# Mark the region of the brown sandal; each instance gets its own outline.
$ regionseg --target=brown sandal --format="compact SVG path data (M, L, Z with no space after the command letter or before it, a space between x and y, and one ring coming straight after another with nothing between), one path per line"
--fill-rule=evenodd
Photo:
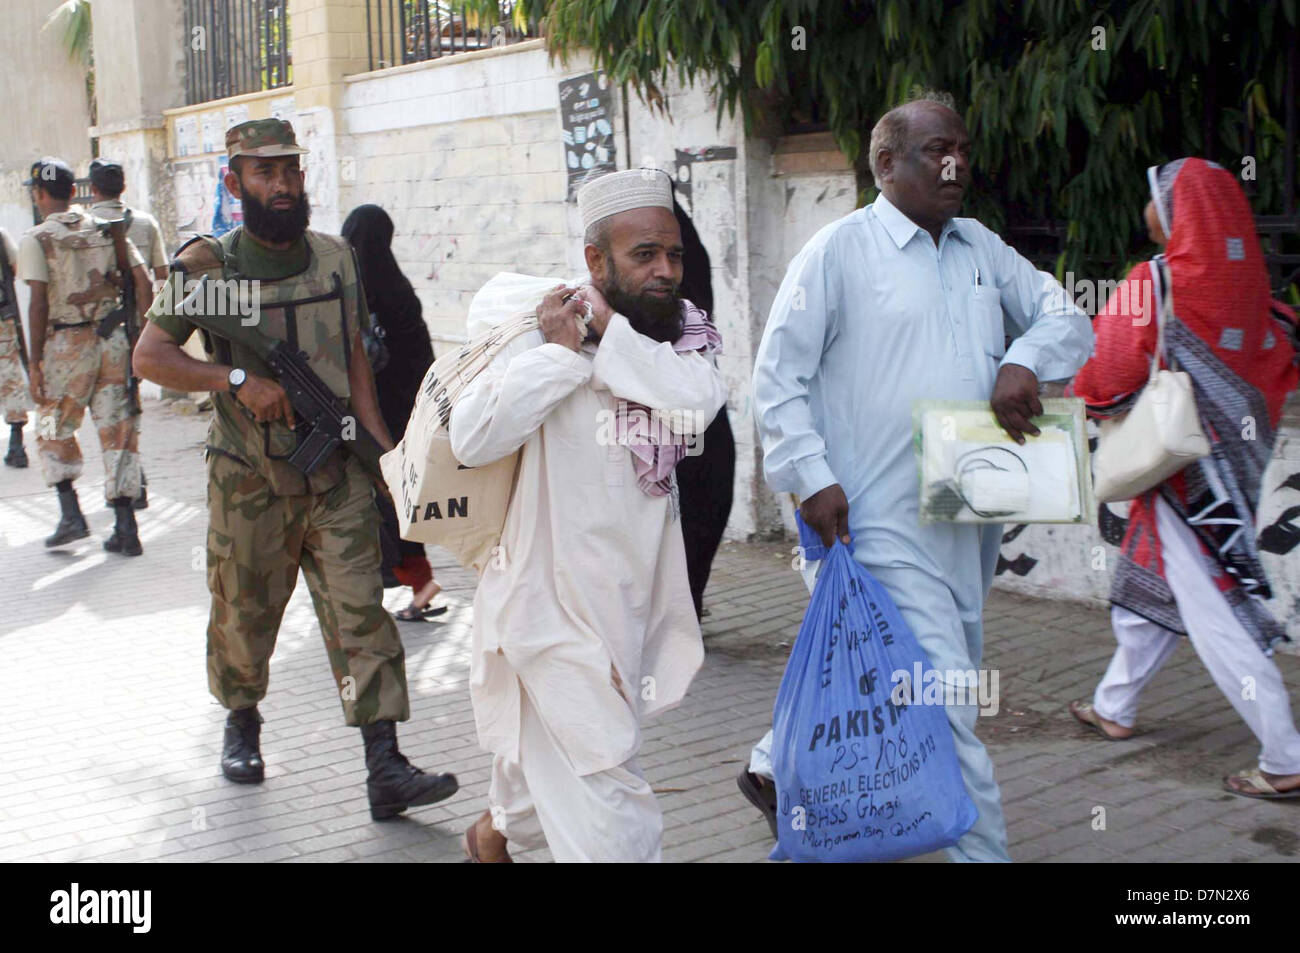
M461 846L466 855L465 863L489 863L479 858L477 847L477 819L462 835ZM505 858L497 863L513 863L513 859L507 854Z

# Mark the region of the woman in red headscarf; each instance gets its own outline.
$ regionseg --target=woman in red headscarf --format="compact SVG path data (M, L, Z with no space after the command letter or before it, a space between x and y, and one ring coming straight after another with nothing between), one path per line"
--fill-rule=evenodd
M1149 234L1166 252L1135 267L1095 320L1096 352L1074 379L1071 393L1084 399L1092 417L1111 417L1128 411L1145 383L1156 346L1161 297L1172 294L1172 316L1166 319L1164 365L1188 372L1212 453L1133 501L1111 592L1112 621L1118 647L1091 703L1072 703L1074 716L1114 741L1132 736L1141 691L1176 647L1179 635L1186 634L1213 677L1263 745L1258 769L1224 778L1225 788L1236 795L1260 798L1300 797L1300 741L1281 674L1271 657L1273 644L1288 638L1262 602L1272 597L1256 545L1255 520L1262 479L1286 396L1297 385L1294 314L1270 298L1268 277L1249 204L1233 176L1219 165L1189 157L1149 170L1152 198L1145 211Z

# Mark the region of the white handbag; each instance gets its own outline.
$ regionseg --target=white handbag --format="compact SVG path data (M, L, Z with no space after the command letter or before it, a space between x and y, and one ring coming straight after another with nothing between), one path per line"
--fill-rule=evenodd
M1165 327L1173 312L1172 287L1161 287L1163 259L1158 257L1151 268L1158 328L1157 345L1152 360L1148 381L1127 415L1101 423L1098 451L1094 454L1094 489L1098 502L1114 502L1132 499L1156 486L1191 463L1209 454L1210 446L1199 417L1191 378L1186 372L1160 369L1159 362L1164 350Z

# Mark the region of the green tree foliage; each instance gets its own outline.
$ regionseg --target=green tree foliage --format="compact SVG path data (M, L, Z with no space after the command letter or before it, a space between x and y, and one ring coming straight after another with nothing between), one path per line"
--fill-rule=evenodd
M502 9L494 0L469 0L469 9L542 23L553 57L586 47L614 81L627 83L650 105L662 108L669 82L704 83L718 97L719 113L740 109L750 133L768 136L805 122L823 123L858 170L863 203L873 196L865 152L871 127L880 115L922 87L952 91L973 135L976 185L966 210L996 229L1027 223L1063 223L1068 235L1056 270L1119 267L1142 247L1140 214L1147 197L1145 167L1187 154L1211 158L1237 172L1248 154L1256 159L1256 180L1244 182L1258 213L1283 213L1284 100L1288 38L1294 40L1298 0L1100 0L858 0L520 0Z

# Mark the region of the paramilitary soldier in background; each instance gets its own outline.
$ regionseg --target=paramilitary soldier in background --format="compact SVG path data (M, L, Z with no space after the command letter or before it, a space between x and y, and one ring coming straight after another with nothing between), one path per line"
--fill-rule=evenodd
M120 164L114 160L100 157L91 161L89 172L91 203L89 211L97 217L109 221L128 220L127 235L143 257L147 273L154 279L163 280L167 277L168 263L161 229L156 219L145 211L127 206L121 199L125 186L124 172Z
M126 221L127 235L144 259L146 270L151 278L163 281L167 274L167 258L161 229L156 219L147 212L126 206L120 199L125 187L125 175L119 162L101 156L91 161L89 172L91 200L90 212L98 218L110 221ZM142 467L141 472L141 491L134 504L136 510L147 508L147 481Z
M204 344L212 363L195 360L181 349L195 328L182 313L228 314L231 322L253 320L258 331L303 352L312 370L386 450L393 446L382 419L360 334L365 300L352 251L344 239L307 229L309 207L294 133L289 123L269 118L232 126L225 139L231 167L224 184L243 202L244 224L216 239L204 236L181 247L166 285L154 303L136 353L136 365L146 378L178 391L213 391L214 414L208 436L208 584L213 597L207 638L209 690L228 710L222 758L222 772L233 782L260 782L264 775L257 704L267 693L269 664L282 616L302 568L311 592L348 725L360 726L365 745L371 815L375 820L393 816L410 806L434 803L456 793L458 781L450 774L429 775L410 765L397 746L395 723L410 717L403 649L395 624L382 605L379 524L374 485L357 458L341 447L310 477L285 461L297 444L290 401L265 364L250 350L204 332ZM229 294L220 306L198 291L199 300L181 307L183 295L205 276ZM243 301L260 301L260 310L248 316L231 312L241 295L230 290L232 282L257 281L256 297L243 287Z
M128 358L131 347L124 321L108 332L105 321L122 306L121 286L134 279L140 319L151 288L138 251L126 240L125 247L130 273L119 275L114 244L106 223L81 210L68 209L76 180L70 167L58 159L46 157L33 164L28 184L43 222L25 233L20 244L18 276L32 288L29 310L31 341L29 377L37 411L37 443L44 481L57 489L62 515L55 533L44 542L49 547L60 546L90 535L72 482L82 473L83 459L76 435L88 405L97 427L105 466L105 497L116 513L115 531L103 545L106 550L134 556L142 553L132 505L140 490L140 469L137 448L137 417L129 395Z
M17 468L26 468L29 462L23 444L23 432L30 404L25 372L28 363L23 336L23 327L16 294L14 278L18 252L17 245L6 231L0 228L0 410L10 428L9 446L4 461L5 465Z

